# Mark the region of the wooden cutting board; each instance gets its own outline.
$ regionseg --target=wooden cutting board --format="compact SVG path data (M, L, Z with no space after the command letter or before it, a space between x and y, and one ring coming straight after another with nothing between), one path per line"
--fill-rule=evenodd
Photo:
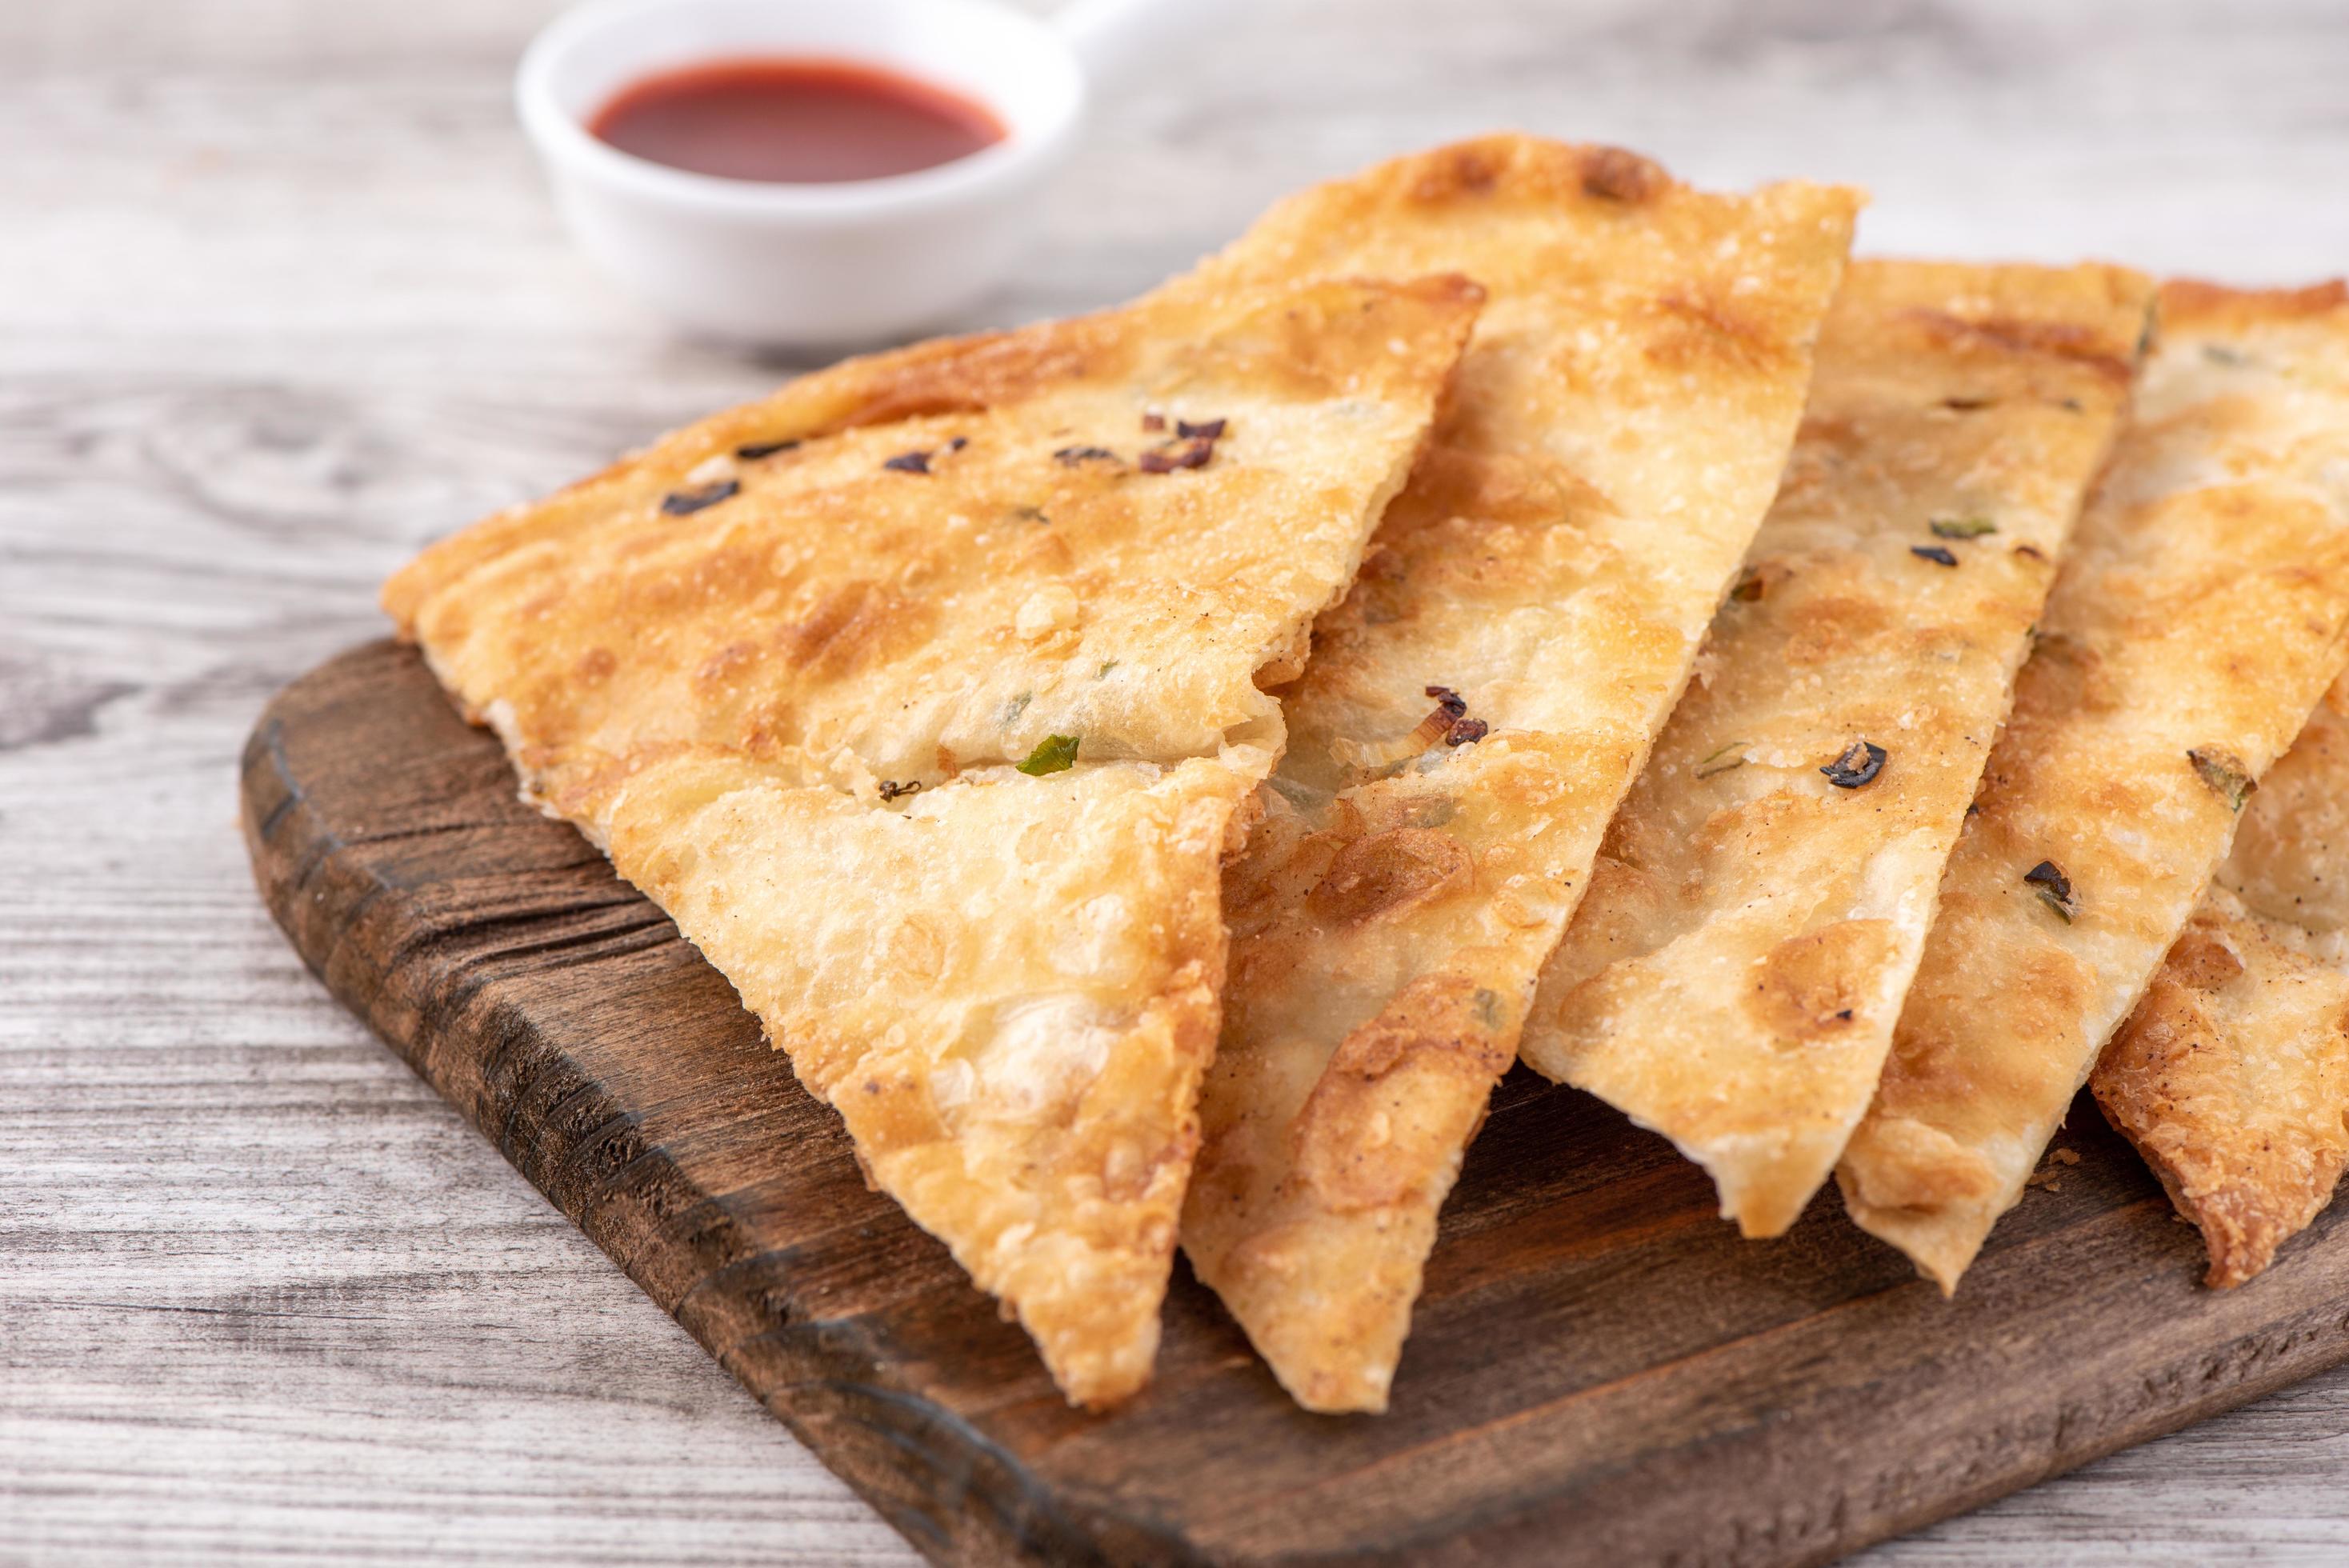
M2002 1223L1952 1303L1844 1220L1831 1193L1781 1241L1745 1244L1718 1218L1703 1175L1597 1101L1516 1072L1502 1087L1450 1206L1386 1417L1311 1417L1285 1398L1211 1296L1177 1265L1154 1385L1107 1418L1067 1409L1019 1332L888 1200L867 1191L836 1119L802 1090L720 976L571 829L522 807L497 743L461 723L412 652L381 642L339 656L274 699L243 759L243 817L262 894L313 970L720 1362L926 1553L938 1562L1797 1564L1822 1562L2276 1388L2349 1357L2349 1227L2329 1213L2267 1275L2231 1294L2202 1290L2199 1239L2085 1100L2057 1144L2077 1154Z

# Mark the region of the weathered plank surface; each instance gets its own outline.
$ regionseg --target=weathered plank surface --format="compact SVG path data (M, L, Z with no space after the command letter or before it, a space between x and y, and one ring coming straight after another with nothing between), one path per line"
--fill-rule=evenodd
M243 824L264 901L320 977L719 1360L926 1553L943 1562L1717 1563L1764 1568L1824 1561L2249 1398L2349 1357L2349 1219L2331 1218L2253 1288L2217 1294L2199 1286L2199 1246L2138 1161L2091 1115L2076 1128L2052 1188L2004 1226L1953 1304L1822 1202L1784 1243L1753 1247L1718 1222L1705 1179L1596 1101L1518 1074L1505 1087L1450 1205L1390 1413L1379 1419L1312 1418L1294 1408L1203 1288L1178 1278L1154 1387L1111 1418L1067 1410L1019 1334L887 1200L866 1190L844 1134L763 1042L730 987L576 833L521 806L495 740L463 725L414 654L380 641L328 662L265 709L243 758Z
M781 371L671 341L591 277L556 233L505 102L512 59L554 0L422 0L335 6L294 0L80 0L0 5L0 1560L909 1562L906 1544L820 1466L309 977L255 902L233 820L237 748L272 691L338 649L378 634L373 585L425 538L585 471L656 430L766 387ZM2251 280L2286 280L2349 267L2348 12L2332 0L2216 7L2169 0L1750 0L1529 6L1514 0L1288 0L1261 6L1195 63L1116 98L1056 200L1028 275L975 320L1007 321L1115 299L1236 231L1268 195L1381 153L1498 124L1631 142L1708 181L1804 171L1872 184L1867 244L1968 254L2103 255ZM2323 1563L2349 1557L2349 1375L2336 1373L1866 1554L1873 1564Z

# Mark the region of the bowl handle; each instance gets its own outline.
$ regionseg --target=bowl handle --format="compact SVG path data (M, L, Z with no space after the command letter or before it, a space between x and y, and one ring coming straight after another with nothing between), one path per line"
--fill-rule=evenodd
M1084 67L1089 86L1096 94L1130 81L1146 67L1163 64L1174 51L1186 50L1213 36L1223 18L1238 9L1237 0L1072 0L1050 17Z

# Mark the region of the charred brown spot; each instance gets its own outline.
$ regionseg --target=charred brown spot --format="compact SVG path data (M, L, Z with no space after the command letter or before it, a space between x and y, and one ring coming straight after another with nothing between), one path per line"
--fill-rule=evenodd
M1439 442L1423 453L1412 471L1410 484L1390 507L1391 531L1399 539L1423 526L1446 525L1450 519L1475 519L1478 524L1520 522L1548 528L1560 521L1621 516L1616 503L1562 460L1526 452L1475 452Z
M1037 388L1082 377L1115 355L1115 346L1107 339L1114 328L1095 321L1071 319L990 335L939 341L903 351L862 370L855 386L844 389L839 412L802 433L812 438L854 428L898 423L912 418L979 412L1020 401Z
M1459 719L1447 729L1444 739L1448 746L1457 747L1481 740L1489 733L1489 727L1485 721L1471 717Z
M1677 288L1662 295L1652 307L1659 319L1647 345L1648 356L1662 365L1680 366L1723 361L1751 371L1764 371L1783 362L1788 351L1767 318L1722 289L1707 296Z
M1498 180L1502 165L1492 149L1474 144L1448 149L1429 155L1421 160L1421 172L1411 189L1413 199L1424 202L1441 201L1462 194L1482 195L1489 191Z
M2029 686L2019 687L2019 696L2028 696L2034 710L2058 712L2072 709L2100 713L2112 710L2120 699L2116 682L2095 648L2062 632L2035 632L2028 670L2033 675Z
M1141 418L1141 427L1143 431L1149 433L1163 432L1166 428L1166 420L1163 414L1155 412L1145 412Z
M1333 926L1352 926L1469 887L1473 868L1466 851L1442 832L1404 826L1347 842L1338 852L1306 900L1313 916Z
M598 646L587 651L576 663L575 673L581 680L592 683L605 680L617 669L617 660L608 648Z
M2246 972L2240 957L2230 944L2210 932L2191 925L2171 948L2166 963L2168 977L2199 991L2216 991Z
M792 665L818 677L834 678L875 661L886 650L920 637L923 617L917 606L874 584L862 582L846 583L822 598L804 617L786 627L781 634L781 653Z
M2327 313L2349 302L2349 284L2339 279L2299 289L2245 291L2189 278L2164 283L2159 293L2160 316L2183 325L2189 317L2240 317L2315 315Z
M1899 629L1892 614L1882 601L1859 595L1820 593L1795 603L1785 614L1788 631L1783 656L1791 666L1808 667L1845 657L1875 645L1879 638L1897 634Z
M1430 975L1405 986L1376 1018L1350 1034L1333 1055L1292 1127L1297 1174L1319 1201L1340 1212L1356 1212L1397 1202L1453 1161L1483 1114L1493 1081L1509 1066L1510 1053L1502 1036L1510 1013L1499 993L1461 975Z
M1598 199L1630 203L1644 203L1663 191L1671 183L1663 170L1652 161L1629 150L1611 147L1598 147L1588 150L1582 156L1581 182L1584 193Z
M1816 932L1783 940L1755 962L1747 1005L1755 1020L1780 1040L1804 1041L1833 1033L1850 1023L1866 997L1857 977L1871 974L1893 944L1890 923L1878 920L1841 921Z
M890 779L881 779L878 784L878 794L881 801L887 802L918 792L923 787L919 780L900 781Z
M2099 376L2125 386L2133 378L2134 347L2095 329L2073 323L2024 320L1994 316L1969 318L1943 311L1920 307L1906 313L1907 318L1942 341L1961 346L1971 344L2062 359L2086 367Z

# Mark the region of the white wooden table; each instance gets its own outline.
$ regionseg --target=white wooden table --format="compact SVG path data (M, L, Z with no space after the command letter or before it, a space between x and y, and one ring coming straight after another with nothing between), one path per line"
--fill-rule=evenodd
M302 971L252 895L233 819L233 761L269 692L338 647L379 633L373 585L426 537L578 474L657 429L764 388L784 369L675 342L590 276L559 236L507 109L507 72L547 0L0 0L0 1562L261 1559L906 1563L910 1552ZM2329 0L2249 7L2119 0L1517 4L1513 0L1267 0L1163 79L1111 105L1061 191L1026 280L974 321L1009 321L1117 299L1228 236L1276 192L1387 153L1499 125L1625 142L1707 182L1798 173L1860 180L1878 192L1863 241L1872 250L2114 259L2263 282L2349 270L2349 6ZM1877 1550L1869 1564L2339 1563L2349 1556L2349 1371Z

